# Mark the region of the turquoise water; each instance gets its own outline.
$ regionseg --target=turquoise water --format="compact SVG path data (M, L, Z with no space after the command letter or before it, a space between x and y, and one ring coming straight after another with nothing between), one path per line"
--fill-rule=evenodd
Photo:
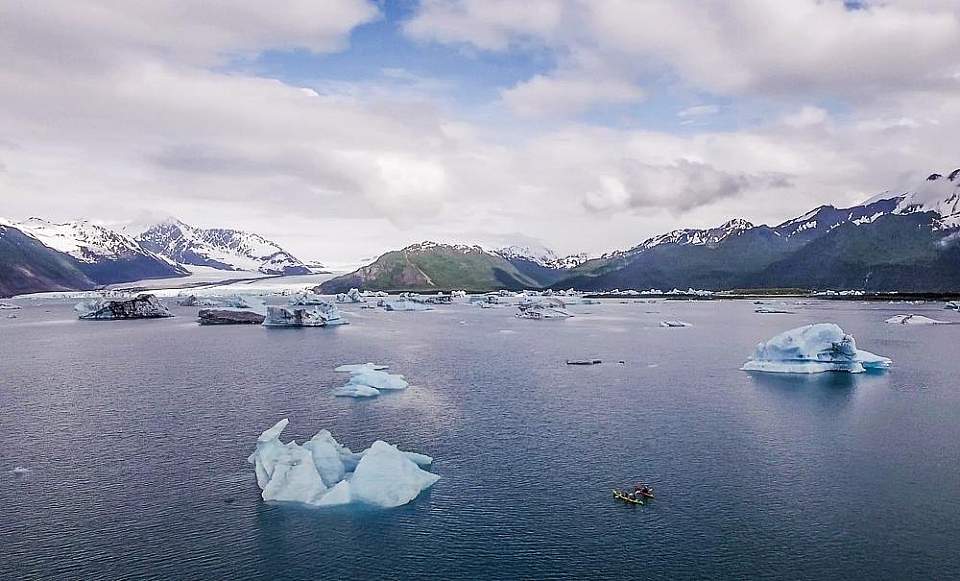
M894 327L882 321L902 311L959 319L936 306L813 302L792 315L759 315L749 302L712 301L585 305L571 308L579 315L563 322L513 319L513 310L456 305L421 314L350 310L351 325L334 329L270 330L254 327L200 328L192 321L196 309L175 308L177 319L102 323L77 321L66 303L32 304L0 324L0 532L0 579L674 579L719 578L862 579L957 578L960 572L960 326ZM292 421L283 437L301 440L326 427L344 444L360 450L378 437L433 456L440 482L408 506L393 510L319 509L263 503L246 459L258 434L284 416ZM895 367L885 375L752 376L737 370L757 342L795 325L836 321L866 349L894 358ZM332 367L366 361L386 363L411 381L411 389L370 400L335 399L328 391L345 380ZM643 508L614 503L610 489L640 479L653 483L658 498ZM598 357L603 365L567 367L565 359ZM690 321L690 329L659 329L664 318Z

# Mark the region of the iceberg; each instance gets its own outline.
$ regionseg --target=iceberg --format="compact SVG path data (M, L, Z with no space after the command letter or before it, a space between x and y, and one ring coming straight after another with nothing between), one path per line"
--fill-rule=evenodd
M382 306L387 311L425 311L434 309L430 305L412 299L408 297L402 297L392 301L382 300L378 302L378 306Z
M168 318L174 316L153 294L141 294L131 298L98 299L80 302L73 308L79 314L79 318L85 320L110 320Z
M524 297L518 304L518 311L515 316L522 319L542 320L563 319L573 317L573 314L566 310L566 303L560 299L547 296L543 298L539 297Z
M191 307L220 307L246 309L252 309L253 305L244 298L239 295L233 295L220 297L215 296L198 297L192 294L187 296L181 296L177 301L178 306Z
M292 306L317 306L330 304L323 296L310 291L301 291L296 294L290 299L289 304Z
M333 395L343 397L371 397L379 395L384 390L402 390L407 388L409 384L402 375L389 373L382 371L388 367L371 363L361 364L341 365L334 371L350 373L351 377L345 385L335 390Z
M668 320L662 321L659 324L660 327L669 328L676 328L691 327L692 324L684 321L676 320Z
M950 322L946 321L929 318L925 316L914 314L900 314L889 318L885 322L889 324L914 325L929 325L950 324Z
M267 501L297 502L315 506L330 506L360 503L385 508L397 507L408 503L439 480L439 476L421 468L432 464L432 457L417 453L401 451L395 446L378 439L366 450L358 454L343 446L326 430L322 430L301 446L294 441L283 443L279 438L289 420L283 419L258 437L254 452L248 458L248 462L254 465L262 498Z
M357 288L352 288L346 293L341 293L337 294L335 300L339 303L363 303L367 300L362 296Z
M327 302L323 302L312 309L271 306L267 307L267 313L263 325L273 327L317 327L349 324L341 315L336 306Z
M857 348L854 337L845 333L838 325L831 323L818 323L789 330L758 344L751 358L743 366L741 370L782 373L816 373L830 371L842 371L852 373L861 373L867 370L882 370L890 367L892 363L890 359Z

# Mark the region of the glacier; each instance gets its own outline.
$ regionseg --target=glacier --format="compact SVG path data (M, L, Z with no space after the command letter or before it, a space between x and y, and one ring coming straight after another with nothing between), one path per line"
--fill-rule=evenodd
M254 467L262 498L267 501L297 502L315 506L331 506L357 503L384 508L391 508L407 504L439 480L439 476L422 469L432 464L432 457L418 453L401 451L394 445L378 440L363 452L355 453L341 444L326 430L322 430L301 446L294 441L283 443L279 437L289 422L285 417L259 436L254 452L247 459Z
M334 370L338 372L348 372L351 376L349 380L345 385L334 390L334 395L342 397L371 397L379 395L384 390L404 390L410 385L401 374L392 374L382 371L388 367L371 363L360 364L341 365Z
M838 325L831 323L818 323L792 329L779 334L767 341L758 344L752 356L741 369L747 371L782 373L816 373L830 371L840 371L852 373L861 373L867 370L882 370L890 367L893 363L890 359L857 348L854 337L844 332Z

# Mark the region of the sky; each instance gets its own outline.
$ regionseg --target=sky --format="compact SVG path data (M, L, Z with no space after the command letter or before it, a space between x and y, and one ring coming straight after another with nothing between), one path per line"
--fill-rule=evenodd
M419 241L548 246L561 254L630 248L650 236L681 227L711 227L738 216L757 223L779 223L821 204L852 205L879 192L907 190L928 174L960 168L960 0L410 0L165 0L0 0L0 215L10 218L85 219L132 231L170 216L198 226L239 228L271 238L304 260L349 264Z

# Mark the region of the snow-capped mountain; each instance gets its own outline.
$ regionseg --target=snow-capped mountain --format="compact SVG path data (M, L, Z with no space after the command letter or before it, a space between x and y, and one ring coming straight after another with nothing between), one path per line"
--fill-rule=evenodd
M76 261L78 268L94 281L100 284L107 284L151 278L162 278L183 276L189 273L185 268L141 247L135 240L125 235L102 226L81 220L62 223L55 223L35 217L11 225L53 250L64 254Z
M945 229L960 227L960 167L945 175L934 173L929 176L918 186L910 191L897 194L888 191L878 194L866 202L866 204L878 201L893 201L896 205L891 212L899 214L907 214L919 212L934 212L940 215L939 227Z
M276 275L310 274L310 269L301 261L275 243L255 234L229 229L204 229L191 226L177 220L173 220L152 226L136 238L140 245L149 250L181 264L210 267L230 271L245 271Z
M665 244L715 246L724 240L754 227L751 222L741 219L733 219L717 227L709 229L680 229L650 238L631 250L633 252L645 250Z
M587 260L587 254L583 253L561 257L552 250L544 247L535 248L527 245L512 245L490 251L509 261L524 260L549 269L569 269L578 266Z

